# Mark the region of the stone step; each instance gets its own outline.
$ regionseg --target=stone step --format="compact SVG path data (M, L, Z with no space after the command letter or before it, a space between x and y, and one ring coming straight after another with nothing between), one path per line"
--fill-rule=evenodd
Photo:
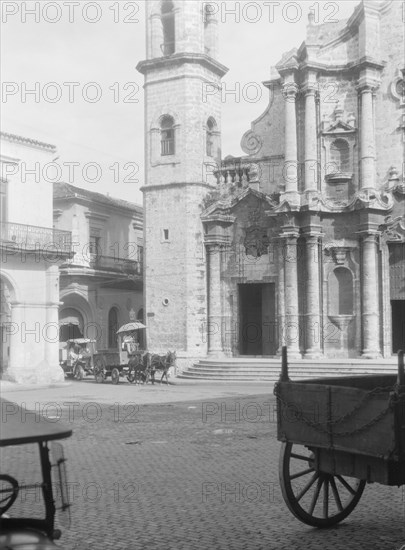
M279 377L281 369L281 362L279 358L245 358L203 359L178 375L179 378L201 380L248 381L262 380L276 383ZM387 359L379 360L345 359L323 360L308 361L310 360L293 361L289 362L289 374L292 379L298 379L371 374L397 373L396 357Z

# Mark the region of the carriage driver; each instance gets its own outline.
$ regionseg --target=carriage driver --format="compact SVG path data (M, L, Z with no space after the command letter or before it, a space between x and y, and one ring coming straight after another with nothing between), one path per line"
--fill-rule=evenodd
M134 333L130 333L130 334L124 336L122 346L123 351L126 351L125 350L130 354L137 350L137 346L136 337Z
M72 344L70 348L68 356L72 364L73 365L77 363L80 358L80 347L76 344Z

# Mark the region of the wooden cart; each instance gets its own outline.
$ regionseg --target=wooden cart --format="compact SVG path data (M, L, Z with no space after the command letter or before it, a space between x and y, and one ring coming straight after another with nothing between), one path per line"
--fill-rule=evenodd
M325 378L292 382L288 377L287 350L283 347L282 372L274 391L277 398L278 439L282 442L279 467L280 485L285 502L293 515L306 524L317 527L329 527L341 521L351 513L359 501L366 483L375 482L386 485L405 485L405 387L404 354L401 350L398 354L398 375L371 375Z
M63 369L66 377L74 378L81 381L85 376L93 374L94 366L93 358L95 353L95 347L96 341L94 340L83 338L78 338L76 339L72 339L65 342L60 342L59 347L59 353L60 365ZM71 351L75 350L78 352L72 358Z
M118 343L118 351L105 350L105 351L100 350L98 353L94 354L94 373L95 379L98 383L102 383L110 376L113 384L118 384L120 377L126 376L128 381L132 382L132 370L129 364L131 359L139 355L138 344L127 337L136 331L146 328L140 321L134 321L123 326L117 331Z

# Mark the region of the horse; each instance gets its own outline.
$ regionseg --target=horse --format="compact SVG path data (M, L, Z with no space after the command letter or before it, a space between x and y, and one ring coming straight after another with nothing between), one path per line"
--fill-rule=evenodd
M128 362L128 373L127 378L130 383L147 383L149 379L151 372L149 353L147 352L138 351L133 354L132 355Z
M151 376L152 384L154 384L155 380L155 373L158 369L158 371L162 371L162 375L160 381L161 383L164 377L166 378L166 382L168 385L168 370L175 364L176 360L176 352L168 351L165 355L161 355L149 353L148 356L148 361L149 371Z

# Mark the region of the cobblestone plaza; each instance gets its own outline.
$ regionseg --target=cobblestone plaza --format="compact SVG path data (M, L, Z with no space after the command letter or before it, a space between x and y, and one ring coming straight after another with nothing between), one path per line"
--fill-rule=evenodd
M203 549L293 550L298 549L357 549L399 550L405 542L405 496L403 488L368 485L359 504L352 514L336 528L319 530L304 526L291 515L283 501L278 479L278 460L280 444L277 440L275 402L271 386L184 382L166 387L155 386L135 387L123 383L118 386L85 381L73 383L67 387L3 393L7 398L44 414L51 420L67 422L73 428L73 437L63 444L68 461L69 489L73 501L71 529L67 530L62 526L63 533L61 541L68 550ZM13 474L24 481L24 465L6 454L3 463L16 470ZM20 506L34 506L37 494L31 491L19 495Z

